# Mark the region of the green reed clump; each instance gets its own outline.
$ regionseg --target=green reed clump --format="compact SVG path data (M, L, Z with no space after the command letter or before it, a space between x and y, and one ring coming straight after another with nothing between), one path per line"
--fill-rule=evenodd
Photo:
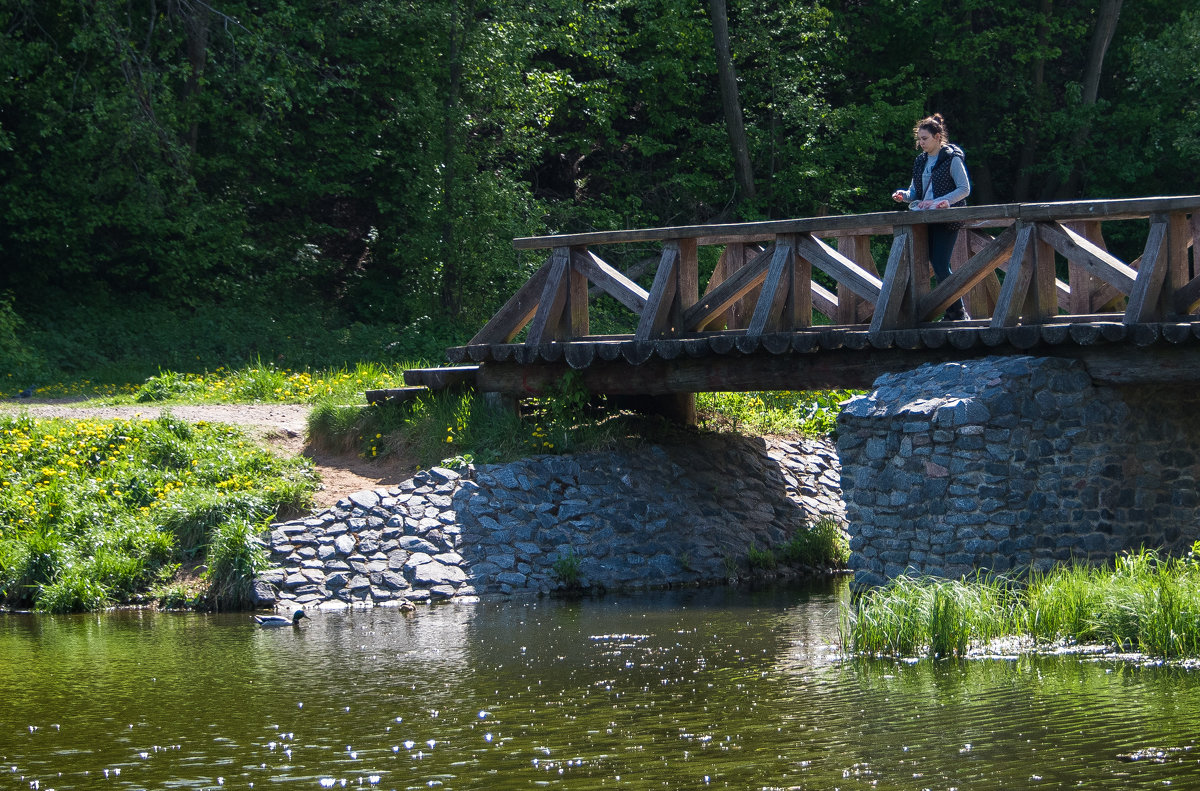
M1100 639L1095 616L1101 605L1102 586L1100 582L1101 568L1077 563L1057 567L1048 572L1030 574L1023 591L1022 600L1026 635L1039 642L1045 643L1067 638L1082 642L1093 642Z
M849 652L884 656L955 656L1001 637L1014 637L1035 646L1054 644L1099 644L1164 658L1200 657L1200 542L1185 558L1163 557L1151 549L1119 556L1111 566L1065 565L1015 581L1002 578L956 581L902 576L884 586L866 591L843 609L841 619L842 644Z
M223 608L239 609L251 606L253 602L252 585L254 578L269 565L268 553L263 542L256 537L257 528L249 519L239 518L221 522L213 532L208 546L206 578L210 585L211 598Z
M922 655L933 657L964 656L972 645L986 642L1007 633L1015 618L1010 585L1001 578L980 578L971 582L903 575L885 586L866 590L841 611L841 628L843 645L849 652L873 655L903 657Z
M230 568L245 573L253 566L236 553L228 553L236 562L222 564L223 535L233 526L247 524L261 530L275 514L293 513L309 505L316 483L308 460L281 458L259 447L239 430L225 425L182 422L167 413L154 420L38 420L25 415L0 418L0 604L51 611L88 610L126 601L164 584L182 562L209 562L212 603L227 606L237 603Z

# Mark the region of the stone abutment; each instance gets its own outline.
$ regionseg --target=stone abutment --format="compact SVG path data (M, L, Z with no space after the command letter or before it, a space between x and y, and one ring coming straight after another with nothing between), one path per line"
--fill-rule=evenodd
M391 488L355 493L324 512L273 526L268 538L273 567L261 575L255 587L257 604L319 608L388 606L488 594L547 593L575 584L587 588L623 589L718 583L747 572L748 550L776 548L827 516L844 524L836 454L831 442L820 440L694 435L673 444L655 444L621 451L533 457L505 465L478 465L459 470L435 468ZM821 573L822 569L790 568L780 572Z
M856 586L876 585L905 572L955 578L981 571L1004 572L1047 568L1058 562L1106 560L1121 552L1146 546L1179 553L1200 537L1200 395L1184 387L1097 386L1077 361L1023 356L988 358L962 363L923 366L910 372L879 377L873 392L847 402L840 417L838 446Z

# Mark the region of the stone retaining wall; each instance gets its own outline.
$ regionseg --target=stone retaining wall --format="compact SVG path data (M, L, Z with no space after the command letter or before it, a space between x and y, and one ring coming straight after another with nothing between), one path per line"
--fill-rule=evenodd
M837 457L831 442L698 435L676 445L651 445L631 451L535 457L510 464L426 471L394 488L356 493L330 509L307 518L273 525L268 539L275 567L262 575L255 587L259 606L300 604L308 607L395 606L403 602L523 591L548 592L563 586L554 569L561 558L575 558L584 587L630 588L718 582L744 570L749 547L768 548L785 543L795 532L828 516L844 522Z
M1042 570L1057 562L1091 558L1110 559L1119 552L1146 546L1178 552L1200 537L1200 453L1200 399L1190 388L1096 387L1080 364L1067 360L1027 357L996 357L961 363L925 366L910 372L880 377L872 393L849 401L840 416L838 445L856 585L875 585L907 571L955 578L980 569L1004 572L1024 566Z

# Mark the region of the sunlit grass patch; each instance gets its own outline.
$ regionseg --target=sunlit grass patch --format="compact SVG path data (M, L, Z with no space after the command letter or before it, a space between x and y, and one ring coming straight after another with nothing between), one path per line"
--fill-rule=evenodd
M31 388L30 397L46 399L67 398L103 401L108 404L143 403L182 404L218 403L314 403L322 399L361 400L365 390L403 387L403 370L422 366L419 362L391 364L363 362L350 367L293 370L262 362L237 368L219 367L211 371L189 372L162 370L140 383L118 385L93 382L89 379L59 382ZM0 391L0 398L18 396L17 388L9 392ZM19 383L10 382L14 389Z
M1135 651L1162 658L1200 657L1200 543L1185 558L1163 557L1151 550L1121 555L1112 566L1066 565L1018 580L997 577L960 581L901 576L885 586L864 591L841 610L843 648L852 653L891 656L959 656L999 638L1008 636L1034 646L1099 644L1121 651Z
M834 433L841 403L855 395L859 391L828 390L824 391L782 391L699 393L696 398L701 427L716 430L760 434L780 434L799 433L811 436L828 436Z
M0 600L9 606L58 611L93 609L125 601L168 578L180 560L209 557L213 545L230 524L249 524L261 530L275 513L296 511L308 505L316 483L308 460L283 459L257 446L236 428L215 424L189 424L166 413L155 420L38 420L25 415L0 418ZM230 585L215 585L213 603L223 606L235 603ZM209 565L213 584L222 581Z
M139 387L134 397L138 402L157 401L184 403L314 403L323 399L361 400L365 390L402 387L404 365L385 365L377 363L360 363L352 368L315 371L311 370L293 371L270 364L258 364L231 370L223 368L201 374L183 374L167 371L150 378Z

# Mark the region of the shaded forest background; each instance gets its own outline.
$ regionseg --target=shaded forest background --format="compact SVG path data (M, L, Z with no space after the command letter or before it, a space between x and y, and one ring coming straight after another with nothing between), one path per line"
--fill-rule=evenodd
M1123 7L1121 0L604 0L359 0L0 0L0 373L0 392L63 374L134 375L161 365L187 370L259 358L289 366L337 364L341 360L439 358L442 346L464 341L542 260L512 250L513 236L893 209L888 194L908 181L914 120L936 110L947 117L952 139L965 147L975 189L971 203L1196 193L1200 161L1200 2L1151 0Z

